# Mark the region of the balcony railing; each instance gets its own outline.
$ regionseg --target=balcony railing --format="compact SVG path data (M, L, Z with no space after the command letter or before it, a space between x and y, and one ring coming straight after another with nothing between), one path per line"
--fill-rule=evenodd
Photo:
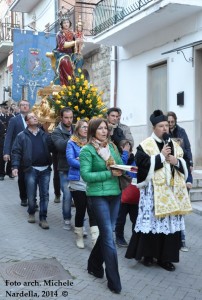
M59 17L56 21L48 26L47 25L46 32L57 33L60 29L60 23L61 19L65 17L71 20L72 26L72 28L75 32L76 28L76 24L78 21L79 17L80 17L83 24L83 30L84 36L91 36L92 34L92 30L93 12L93 8L95 7L90 4L86 3L85 4L79 3L68 11L68 12L61 15Z
M102 0L100 1L99 1L95 8L93 12L93 24L92 35L96 35L111 27L119 22L129 15L137 11L139 11L150 2L155 1L153 0Z
M18 24L4 23L0 23L0 42L13 42L13 29L16 28L20 28L20 25Z

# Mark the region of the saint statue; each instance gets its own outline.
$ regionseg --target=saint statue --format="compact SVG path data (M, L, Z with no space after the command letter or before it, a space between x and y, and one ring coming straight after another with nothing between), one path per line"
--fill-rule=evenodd
M75 49L78 49L77 44L81 43L80 42L80 38L79 40L74 33L71 28L71 21L68 19L62 19L61 23L60 21L61 30L57 33L56 38L57 45L55 49L51 52L46 53L46 57L50 57L52 66L55 72L55 77L53 81L55 85L68 85L68 76L74 77L75 74L76 76L78 68L82 69L83 63L83 58L80 52L75 54Z

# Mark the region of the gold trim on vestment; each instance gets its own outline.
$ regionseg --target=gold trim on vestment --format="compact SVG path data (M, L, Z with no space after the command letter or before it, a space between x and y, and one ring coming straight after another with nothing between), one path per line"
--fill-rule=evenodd
M175 167L166 162L163 162L164 167L156 171L152 170L153 172L151 178L153 184L154 190L154 201L155 217L164 217L170 215L182 215L190 213L192 210L190 199L186 186L184 174L180 173ZM141 143L141 147L143 148L144 152L151 156L155 156L161 153L160 152L156 142L151 136ZM176 142L172 141L174 150L174 156L178 159L183 163L183 167L185 167L185 163L183 159L183 150Z

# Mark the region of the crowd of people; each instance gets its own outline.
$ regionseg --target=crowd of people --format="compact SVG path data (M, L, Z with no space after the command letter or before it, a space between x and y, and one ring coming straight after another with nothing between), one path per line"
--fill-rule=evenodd
M84 118L73 125L74 112L68 107L61 109L59 122L52 132L48 132L47 124L40 124L35 113L30 110L30 103L26 100L21 100L16 108L1 108L0 121L1 164L0 175L0 181L7 175L11 178L18 177L20 205L27 207L28 217L28 222L32 224L38 222L42 229L49 229L48 219L49 188L52 168L54 173L53 182L55 193L55 203L59 203L62 194L62 209L63 229L68 230L74 229L76 236L75 245L80 249L85 248L84 238L84 223L86 214L88 215L92 242L92 250L88 258L87 267L88 273L100 279L104 276L104 264L108 287L112 292L120 294L122 288L118 265L118 259L116 246L127 248L125 257L129 259L134 258L149 267L155 263L168 271L175 271L175 263L179 262L179 250L188 251L185 242L185 226L184 215L192 211L188 192L191 187L193 163L190 144L186 132L177 123L177 118L174 112L169 112L165 114L160 110L155 110L150 117L153 130L151 136L141 142L136 151L134 147L134 140L129 127L120 122L122 112L120 108L114 107L108 109L106 118L92 118L88 123ZM131 179L130 183L123 191L119 185L124 170L113 168L114 164L137 166L138 173L125 172ZM123 231L128 213L132 224L132 234L129 245L125 239ZM72 219L72 200L75 206L74 227ZM36 210L39 210L39 222L36 218ZM39 194L39 202L37 205L37 194ZM7 170L10 163L10 170Z

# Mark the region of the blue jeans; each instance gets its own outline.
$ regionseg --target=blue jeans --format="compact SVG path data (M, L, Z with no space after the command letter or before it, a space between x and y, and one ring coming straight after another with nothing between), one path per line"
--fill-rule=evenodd
M69 189L69 181L67 179L67 171L59 171L60 181L60 188L63 194L62 209L63 219L66 220L71 220L71 205L72 197L71 193Z
M101 269L103 262L105 262L106 270L106 276L108 280L108 287L113 290L121 291L121 285L119 273L118 268L118 261L116 247L114 242L113 233L115 225L119 210L120 202L120 195L116 196L99 196L89 197L89 204L93 211L96 219L100 234L88 260L88 266L91 270L95 269Z
M116 223L115 231L117 239L118 238L124 238L124 229L127 215L129 214L131 222L132 222L132 234L135 226L138 213L138 204L135 204L121 203L118 216Z
M43 171L39 171L31 167L30 169L25 172L25 181L27 194L28 202L28 213L30 214L34 214L35 212L36 199L37 185L39 186L40 206L39 219L42 220L46 220L49 198L49 184L50 180L51 168L49 167Z

